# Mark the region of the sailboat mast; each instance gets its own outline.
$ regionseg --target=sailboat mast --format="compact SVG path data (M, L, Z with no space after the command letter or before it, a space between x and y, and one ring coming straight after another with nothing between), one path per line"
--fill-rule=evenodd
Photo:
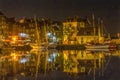
M94 31L93 35L94 33L94 37L96 33L95 22L94 14L92 14L92 24Z
M37 23L37 20L35 16L34 18L35 24L36 34L37 38L36 36L38 45L40 45L40 40L39 31Z
M94 28L95 26L95 21L94 14L92 14L92 24Z
M103 38L103 20L101 20L101 35Z
M39 31L37 23L36 17L34 17L35 25L36 32L37 40L38 47L39 47L41 47L40 46L40 40ZM40 63L40 52L39 48L38 49L38 55L37 60L36 69L35 80L37 80L38 75L38 71Z

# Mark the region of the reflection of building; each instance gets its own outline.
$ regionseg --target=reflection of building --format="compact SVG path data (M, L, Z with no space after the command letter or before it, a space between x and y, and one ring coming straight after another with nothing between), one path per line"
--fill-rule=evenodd
M103 53L97 53L96 55L96 52L92 52L82 51L68 50L70 51L67 50L62 52L65 54L63 54L64 56L64 63L63 61L64 67L64 72L78 73L82 73L80 72L84 73L88 73L95 68L95 69L99 68L97 69L102 69L102 64L104 63L102 63L104 59L104 57Z
M77 69L78 62L76 58L76 54L75 51L71 50L72 51L65 50L67 51L63 51L63 55L64 59L63 64L64 68L63 66L64 70L63 68L64 72L77 73L78 73L78 67Z

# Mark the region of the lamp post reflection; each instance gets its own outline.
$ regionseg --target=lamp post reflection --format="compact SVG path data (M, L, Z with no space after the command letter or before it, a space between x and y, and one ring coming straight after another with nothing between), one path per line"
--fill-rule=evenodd
M12 58L13 66L13 70L14 80L17 80L16 74L17 72L17 65L16 67L18 59L16 52L15 54L15 52L11 54Z

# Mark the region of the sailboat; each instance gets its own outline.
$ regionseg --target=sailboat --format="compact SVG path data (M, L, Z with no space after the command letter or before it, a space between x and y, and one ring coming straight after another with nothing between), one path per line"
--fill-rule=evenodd
M42 44L32 43L29 45L33 48L31 49L47 49L49 47L45 44Z
M96 44L94 45L86 45L85 47L88 49L109 49L109 45L100 44Z
M47 49L48 47L47 37L45 36L45 39L46 37L46 42L42 43L41 44L40 34L39 36L39 31L36 19L35 20L35 24L36 32L37 38L36 36L37 40L37 43L31 43L30 46L34 49ZM45 34L46 35L46 29L44 29L45 33ZM45 28L45 27L44 26L44 28Z
M104 32L104 30L108 33L103 25L103 21L101 19L101 22L98 18L98 36L97 34L98 38L98 41L99 39L98 43L94 42L90 42L85 45L86 49L90 49L88 50L95 49L108 49L115 48L115 46L110 43L108 44L109 43L105 43ZM96 33L96 32L94 20L94 15L92 16L93 18L93 23L94 33L94 37ZM104 41L100 42L100 37L103 41L104 38Z

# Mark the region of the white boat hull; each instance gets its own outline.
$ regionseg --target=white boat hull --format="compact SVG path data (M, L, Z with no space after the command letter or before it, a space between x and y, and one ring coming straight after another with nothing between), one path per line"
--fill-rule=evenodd
M86 45L86 48L89 49L108 49L109 47L109 45Z

